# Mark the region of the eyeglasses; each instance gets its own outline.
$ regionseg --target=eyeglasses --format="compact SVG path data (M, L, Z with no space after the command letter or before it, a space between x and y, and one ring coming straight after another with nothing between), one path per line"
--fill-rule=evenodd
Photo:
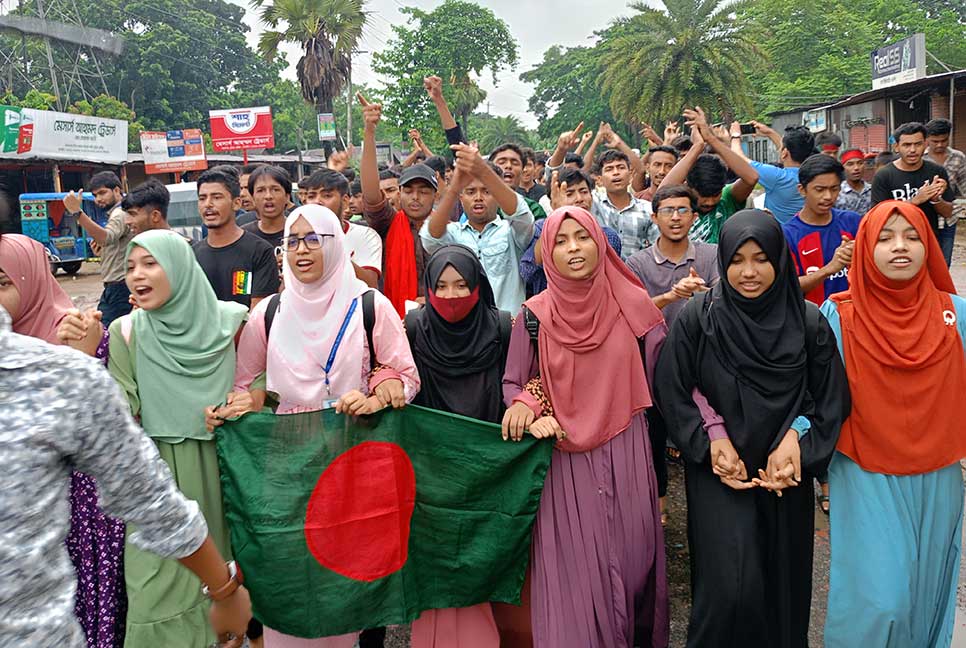
M331 234L321 235L313 232L302 237L290 236L283 239L283 244L288 251L294 252L299 248L300 242L304 241L307 250L317 250L321 248L324 238L335 236Z
M677 214L683 217L691 214L693 210L689 207L660 207L656 213L661 216L672 216Z

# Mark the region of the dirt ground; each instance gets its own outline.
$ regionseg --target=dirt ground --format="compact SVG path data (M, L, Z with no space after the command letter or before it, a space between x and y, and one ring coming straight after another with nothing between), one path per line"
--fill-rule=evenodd
M668 500L669 522L665 530L665 543L668 562L668 584L671 612L671 647L685 646L690 601L689 594L690 590L683 469L673 463L669 467L669 490ZM821 647L828 589L829 549L828 519L816 507L816 515L812 615L809 640L812 647ZM60 274L58 280L80 308L95 307L102 289L96 264L85 264L78 275L71 277ZM956 631L953 643L953 648L966 648L966 562L962 562L961 567ZM960 294L966 294L966 227L960 227L953 261L952 274ZM386 643L387 648L407 648L410 644L408 627L390 628Z

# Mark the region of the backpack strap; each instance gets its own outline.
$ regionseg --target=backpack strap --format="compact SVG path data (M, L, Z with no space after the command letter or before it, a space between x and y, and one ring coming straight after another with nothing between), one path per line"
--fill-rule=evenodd
M522 308L524 319L524 324L529 336L536 357L539 361L538 338L540 325L540 321L532 311L525 305Z
M264 321L266 341L268 340L272 325L279 308L280 300L280 293L275 293L269 298L269 302L264 315Z
M374 371L377 364L377 360L373 342L373 334L375 322L375 294L373 290L369 290L362 294L362 302L363 320L370 358L370 372Z
M510 313L506 311L499 311L499 334L501 345L502 355L504 359L506 358L508 351L510 336L511 338L513 320Z

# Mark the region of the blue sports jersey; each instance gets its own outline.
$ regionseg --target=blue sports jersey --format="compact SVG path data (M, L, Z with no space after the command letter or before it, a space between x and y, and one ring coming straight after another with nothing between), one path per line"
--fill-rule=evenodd
M831 261L844 236L854 240L862 216L852 211L833 209L831 210L832 220L828 225L816 226L803 222L798 214L782 225L799 277L818 270ZM832 294L848 289L847 268L827 278L819 287L805 295L806 299L820 305Z

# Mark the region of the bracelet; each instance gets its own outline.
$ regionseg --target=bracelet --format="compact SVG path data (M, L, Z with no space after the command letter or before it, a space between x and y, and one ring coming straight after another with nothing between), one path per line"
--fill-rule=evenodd
M207 585L202 586L202 592L205 597L214 602L220 601L226 599L235 593L242 584L244 579L241 569L235 561L229 561L227 565L229 572L229 581L213 593Z

